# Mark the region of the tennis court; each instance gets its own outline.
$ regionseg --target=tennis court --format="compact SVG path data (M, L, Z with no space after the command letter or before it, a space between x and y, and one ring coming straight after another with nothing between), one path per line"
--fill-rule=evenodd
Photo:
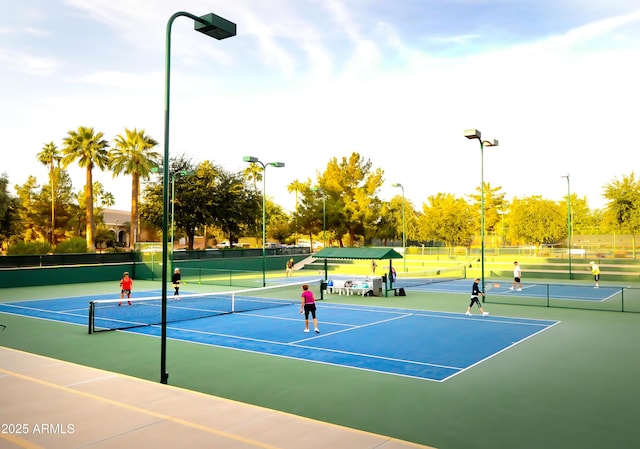
M318 302L318 314L321 334L303 333L303 319L299 313L299 287L297 283L281 288L256 289L240 294L182 294L179 301L170 296L167 303L167 337L171 339L376 372L441 382L459 374L555 325L558 321L496 316L466 316L462 313L437 312L380 306ZM143 294L153 299L133 299L130 307L125 299L121 307L112 295L83 296L0 303L0 312L88 326L90 301L100 305L93 316L94 330L121 329L145 335L159 336L161 331L159 291L148 291ZM233 302L239 309L231 314L228 304ZM102 336L91 336L87 338L110 338Z
M511 281L505 281L485 280L486 285L487 295L496 296L526 296L536 298L544 298L551 296L558 299L573 300L581 300L601 302L609 300L620 294L621 287L608 287L604 286L596 289L590 285L578 284L561 284L533 283L523 283L521 292L515 289L511 290ZM470 293L472 280L453 280L445 282L427 283L412 286L413 289L434 292L461 293Z
M484 325L507 316L558 323L473 365L444 382L308 360L309 349L303 350L303 359L176 339L169 338L167 352L169 384L211 395L430 446L451 449L532 449L542 447L619 448L638 447L638 436L634 429L639 406L634 391L640 371L639 359L634 356L633 342L638 338L640 314L489 303L484 307L492 313ZM117 282L104 283L4 289L0 298L4 303L0 323L7 326L0 334L0 345L158 383L160 339L131 331L87 334L88 299L118 298ZM395 338L398 351L427 327L458 319L467 306L471 279L461 282L461 293L443 293L412 289L403 297L374 297L328 295L319 303L320 335L304 334L297 306L289 316L296 341L310 337L316 345L331 334L328 316L334 305L357 305L356 310L386 308L439 316L438 320L416 321L422 329L397 331L390 337L383 325L365 343L380 344L376 339ZM136 437L139 427L112 424L132 421L120 414L112 421L99 420L97 426L122 437ZM307 447L337 447L341 445L320 445L321 437L290 425L276 431L283 432L295 428L298 436L290 439ZM475 335L468 336L459 353L467 354L495 339L479 327ZM203 331L221 334L215 327L249 312L202 319L212 325ZM137 281L134 296L158 294L158 282ZM51 361L40 372L44 379L59 379L65 387L76 378L65 381ZM60 299L58 310L45 309L33 298ZM201 405L208 427L220 428L210 407ZM45 410L44 405L58 401L31 402L32 408L24 408L19 400L13 410ZM16 304L39 315L50 314L44 319L16 313ZM155 405L146 395L134 403L142 408ZM208 292L213 287L189 285L184 290ZM1 367L12 372L22 372L5 361ZM443 343L437 341L426 343L421 352ZM36 376L33 366L24 365L26 375ZM105 389L105 398L114 399L113 388ZM442 340L451 327L442 326ZM65 313L67 322L60 321L59 312ZM243 329L245 336L258 330ZM465 317L483 323L479 316ZM266 311L285 311L286 306ZM350 343L346 330L344 344ZM130 398L124 393L116 398Z
M489 304L505 304L548 307L583 309L609 311L640 312L640 290L639 286L623 285L602 285L595 289L591 283L572 282L562 283L550 283L532 281L523 283L521 290L511 288L512 284L510 280L497 280L487 279L485 283L486 287L486 295L483 301ZM470 294L471 280L452 280L444 282L426 283L422 285L415 285L411 287L413 291L419 291L432 294L449 293Z

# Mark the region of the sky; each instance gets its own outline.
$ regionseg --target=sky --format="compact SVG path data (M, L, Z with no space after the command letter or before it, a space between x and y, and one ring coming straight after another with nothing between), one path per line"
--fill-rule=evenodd
M295 209L295 195L287 190L292 181L316 180L332 158L342 159L356 152L385 173L379 196L385 201L403 192L390 184L402 183L405 197L419 211L430 196L446 192L463 198L475 193L482 179L505 194L507 200L535 195L559 202L569 192L587 200L592 209L604 207L603 186L634 172L638 159L638 105L640 101L640 5L636 0L224 0L3 0L0 17L0 173L7 173L11 187L34 175L40 184L48 183L47 169L36 156L49 141L61 148L65 135L81 126L92 127L110 142L127 128L143 129L164 148L165 61L167 25L174 12L185 11L200 17L211 12L237 24L236 37L217 41L195 31L192 19L181 17L172 22L171 41L169 150L172 157L183 153L197 163L208 160L233 172L247 168L242 156L256 156L263 162L285 162L285 168L266 168L266 195L289 211ZM131 179L127 176L113 177L96 169L93 177L116 197L115 209L130 209ZM481 149L478 141L464 138L464 129L480 129L483 139L499 141L499 146ZM76 191L84 186L84 170L74 164L68 168Z

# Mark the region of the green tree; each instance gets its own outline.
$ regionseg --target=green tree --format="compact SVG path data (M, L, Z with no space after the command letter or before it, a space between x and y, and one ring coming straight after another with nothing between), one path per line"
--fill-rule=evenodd
M429 204L423 204L423 214L417 218L418 228L418 235L421 240L427 241L432 240L444 242L452 253L454 246L469 245L475 226L476 216L471 206L462 198L456 198L455 195L439 193L437 195L429 197Z
M86 169L85 197L86 209L86 238L89 251L95 251L94 237L95 227L93 209L93 171L94 167L104 170L109 164L108 148L109 146L108 142L104 140L102 131L96 133L93 128L81 126L76 130L70 130L63 141L63 154L62 163L65 168L73 162L78 161L79 166Z
M297 245L297 232L298 234L297 220L299 201L299 194L302 190L308 186L308 184L302 183L297 179L288 185L288 193L295 192L294 229L295 236L294 239Z
M129 247L133 248L138 232L138 224L140 192L140 181L149 179L153 168L159 166L161 162L161 154L153 150L159 143L150 137L142 130L125 128L125 135L117 135L114 141L114 147L110 152L110 168L113 172L114 177L123 174L132 176L131 201L131 210Z
M260 164L252 162L248 164L246 168L243 171L243 175L244 179L252 184L254 195L256 199L258 207L262 208L262 200L258 190L258 183L262 181L263 177L263 168ZM261 234L261 213L255 216L253 223L250 228L251 235L257 239Z
M299 204L293 218L296 223L299 230L311 236L315 233L321 232L324 225L328 229L325 218L327 214L325 212L327 204L328 206L327 193L320 187L311 187L311 181L309 178L300 189L300 199Z
M59 150L53 142L48 142L37 156L39 162L40 162L44 165L49 167L49 174L51 197L51 213L50 240L51 245L55 245L56 241L55 235L56 223L55 215L56 207L56 200L57 194L55 184L55 169L59 164L62 157Z
M593 215L588 206L586 197L579 198L577 194L573 193L572 192L570 201L571 211L571 219L572 233L577 235L582 234L592 233L594 225ZM565 195L563 201L559 204L565 211L564 215L565 223L567 219L566 215L568 211L567 196Z
M18 198L11 196L8 191L9 180L7 175L4 172L0 177L0 247L5 248L7 243L11 237L18 234L19 224L19 203Z
M241 173L231 173L207 160L196 166L183 156L171 160L170 174L180 171L193 171L193 175L175 177L174 191L175 189L174 216L176 229L187 234L188 249L192 250L196 232L210 226L218 228L228 237L230 242L236 242L240 234L248 231L248 225L254 223L256 215L260 212L256 196L246 184ZM144 221L158 227L162 225L162 181L161 176L157 181L147 184L144 191L144 201L141 206L141 216Z
M488 232L495 232L497 226L501 221L500 213L506 210L508 206L505 196L506 194L499 191L503 188L500 186L493 188L491 187L490 183L484 183L484 200L485 222L485 230ZM474 200L474 206L478 212L478 218L480 215L482 199L480 186L476 187L477 194L467 195ZM481 220L477 219L477 228L479 231L481 224Z
M375 236L382 241L384 246L386 246L389 239L402 241L403 231L402 202L402 198L400 195L396 195L388 202L384 202L381 207L380 221L376 227ZM405 218L405 229L406 227L406 216Z
M636 236L640 230L640 181L636 180L634 172L630 174L622 177L622 179L615 179L604 187L604 191L603 195L608 201L606 207L605 215L606 219L613 229L624 232L630 233L632 237L633 253L633 257L636 258Z
M328 196L327 203L331 205L332 211L332 219L337 225L336 232L340 235L347 233L349 239L349 246L353 246L357 235L373 234L372 229L380 219L381 202L376 193L383 183L383 170L379 168L374 169L370 160L363 159L360 154L353 152L349 158L343 157L339 162L336 157L330 160L325 171L319 177L318 184Z
M243 174L244 178L248 180L252 183L254 192L257 196L258 192L258 182L261 182L263 178L263 172L262 174L263 169L261 165L253 162L248 164L246 168L243 170Z
M567 225L566 210L558 203L550 200L546 200L539 196L532 196L520 199L514 199L511 204L509 214L510 224L507 236L511 239L526 244L534 244L536 247L536 252L538 255L541 244L551 244L556 243L567 236Z

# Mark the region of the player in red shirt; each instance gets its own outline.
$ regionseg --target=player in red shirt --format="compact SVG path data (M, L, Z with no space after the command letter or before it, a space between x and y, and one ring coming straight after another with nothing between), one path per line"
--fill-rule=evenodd
M130 277L128 272L124 272L123 277L120 282L121 291L120 295L120 299L123 299L126 293L128 300L131 296L131 292L133 285L133 281ZM122 300L118 305L121 306L122 304ZM131 301L128 301L128 304L131 305Z

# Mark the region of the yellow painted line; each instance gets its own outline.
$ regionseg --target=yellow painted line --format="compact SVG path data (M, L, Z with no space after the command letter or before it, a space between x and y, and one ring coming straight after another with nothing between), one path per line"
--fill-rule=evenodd
M25 440L14 435L8 434L0 434L0 438L10 442L19 447L25 449L44 449L43 447L34 443Z
M138 407L85 392L75 390L70 388L45 381L21 374L0 368L0 372L24 380L42 385L112 405L135 412L151 416L205 432L230 439L264 449L281 449L280 447L264 443L220 430L205 426L172 416L148 410ZM20 446L26 449L44 449L39 446L33 445L31 446ZM16 444L20 444L19 440Z

